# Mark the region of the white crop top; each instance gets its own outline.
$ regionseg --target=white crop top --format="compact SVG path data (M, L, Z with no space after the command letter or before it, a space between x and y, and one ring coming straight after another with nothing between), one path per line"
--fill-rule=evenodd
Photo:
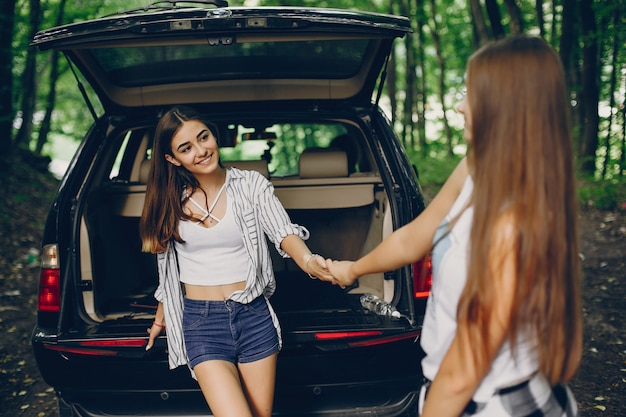
M180 281L187 284L209 286L229 284L246 281L249 260L240 231L236 223L231 202L228 198L226 213L219 223L212 227L207 228L193 221L179 221L179 233L185 243L175 243L180 273Z
M434 240L435 244L432 253L433 275L433 287L428 301L420 342L427 356L422 361L423 375L430 380L434 379L455 335L457 325L456 316L458 303L467 279L468 255L470 244L469 239L472 225L473 207L468 205L473 191L473 182L471 176L468 176L460 194L437 230ZM484 378L472 398L478 402L485 402L497 389L510 386L527 379L538 370L537 352L533 341L527 340L519 334L516 355L512 352L510 344L506 340L494 360L490 370ZM448 231L450 222L461 213L453 227Z

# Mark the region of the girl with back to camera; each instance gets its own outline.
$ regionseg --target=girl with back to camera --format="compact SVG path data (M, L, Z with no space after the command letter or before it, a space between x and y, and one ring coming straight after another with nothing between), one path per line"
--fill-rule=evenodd
M566 84L562 66L556 52L540 38L517 36L486 45L470 57L467 69L467 95L457 108L465 120L465 136L469 150L432 202L420 216L391 235L369 254L355 262L326 260L330 271L341 285L349 285L360 275L396 269L417 261L433 250L433 287L427 306L420 342L426 354L422 362L425 382L420 391L419 411L422 416L576 416L577 405L567 384L578 368L582 349L582 326L576 200Z
M140 227L144 251L157 253L159 284L155 295L158 305L145 350L152 348L155 339L167 325L168 358L170 368L188 364L213 414L218 417L270 416L272 411L277 353L281 343L279 323L268 299L274 291L275 283L266 234L282 256L291 256L301 269L313 277L332 280L322 259L310 252L304 241L309 235L308 229L293 223L274 194L272 184L258 172L224 168L220 161L218 144L214 132L194 109L179 106L164 114L156 127L151 168Z

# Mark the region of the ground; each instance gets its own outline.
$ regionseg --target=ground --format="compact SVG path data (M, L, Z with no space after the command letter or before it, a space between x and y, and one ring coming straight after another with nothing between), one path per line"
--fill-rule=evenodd
M38 275L38 254L45 217L58 182L47 175L28 168L34 164L30 161L10 168L0 168L0 194L4 200L0 213L0 332L3 336L0 340L0 416L43 417L57 416L54 391L41 378L30 347L30 337L36 318ZM623 324L626 318L626 211L603 211L585 205L580 212L581 238L584 273L583 294L585 334L584 353L580 370L570 385L579 403L580 417L616 417L626 415L626 350Z

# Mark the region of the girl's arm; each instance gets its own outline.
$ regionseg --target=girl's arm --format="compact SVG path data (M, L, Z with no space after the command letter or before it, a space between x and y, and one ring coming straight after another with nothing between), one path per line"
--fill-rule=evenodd
M333 281L333 277L329 272L325 261L321 256L312 254L305 242L299 237L299 236L291 234L285 237L281 243L281 247L297 264L301 269L312 277L319 278L326 281Z
M304 227L292 223L290 217L281 203L276 196L272 184L258 173L254 173L249 180L254 181L255 199L260 215L263 229L265 233L276 246L281 255L288 254L302 270L312 277L328 281L334 281L329 272L324 259L320 256L314 256L304 241L308 236L309 232Z
M434 199L420 215L412 221L390 235L371 252L355 262L327 260L328 267L335 278L342 286L349 286L360 276L368 274L389 271L418 261L428 254L432 247L432 241L436 230L458 196L468 175L468 169L465 157L457 166Z
M491 272L493 289L491 304L492 308L487 321L489 338L483 342L487 346L478 346L470 340L469 331L466 327L459 325L451 345L429 390L421 417L433 417L460 416L491 366L493 361L506 338L513 304L517 278L515 261L517 250L512 238L514 225L512 221L501 218L497 223L489 255L489 267ZM484 360L475 360L480 355L474 355L473 349L485 349L487 354Z

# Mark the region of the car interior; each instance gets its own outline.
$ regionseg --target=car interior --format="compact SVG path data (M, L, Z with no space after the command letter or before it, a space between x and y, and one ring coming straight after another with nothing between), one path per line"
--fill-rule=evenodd
M224 166L257 171L270 180L277 196L294 222L304 226L312 233L307 243L312 251L328 258L352 260L370 251L391 231L391 215L386 194L379 174L375 169L363 136L355 136L360 132L348 123L334 121L303 125L283 122L277 134L239 133L236 138L248 138L231 144L220 134L220 157ZM80 243L81 273L85 285L82 293L85 310L95 322L130 316L153 315L156 304L153 294L158 282L155 255L142 252L138 229L149 170L153 128L137 127L120 131L113 140L118 142L117 151L100 157L109 158L108 170L96 173L93 185L85 192L89 195L82 215ZM281 257L269 242L278 287L271 301L278 313L359 308L358 295L370 292L390 301L393 295L393 282L387 282L382 273L362 277L351 287L344 290L330 284L310 279L291 259ZM316 140L299 140L302 149L284 157L296 168L286 168L280 159L281 149L285 152L295 143L282 141L283 133L295 130L312 133ZM339 127L349 131L359 147L357 164L345 149L330 145Z

